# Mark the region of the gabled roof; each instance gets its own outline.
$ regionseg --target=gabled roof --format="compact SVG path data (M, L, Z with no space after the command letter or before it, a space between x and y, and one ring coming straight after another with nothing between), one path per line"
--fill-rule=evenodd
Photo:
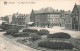
M80 13L80 5L76 5L79 11Z

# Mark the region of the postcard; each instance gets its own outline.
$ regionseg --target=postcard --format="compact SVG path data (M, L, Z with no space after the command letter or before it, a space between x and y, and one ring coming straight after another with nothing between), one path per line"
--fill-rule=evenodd
M0 0L0 51L80 51L80 0Z

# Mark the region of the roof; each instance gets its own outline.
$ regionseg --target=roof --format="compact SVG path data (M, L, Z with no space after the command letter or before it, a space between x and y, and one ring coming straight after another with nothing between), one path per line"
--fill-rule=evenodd
M60 11L55 10L53 11L44 11L46 12L38 10L34 10L34 14L60 14L60 13L64 12L66 14L71 14L71 11L62 11L62 12Z
M41 13L34 13L37 14L60 14L60 12L43 12Z
M60 11L56 11L48 12L35 12L34 10L34 14L60 14L61 12ZM71 12L69 11L64 11L65 14L71 14Z
M79 11L80 13L80 5L76 5Z
M34 14L45 13L54 13L54 11L43 11L39 10L38 12L38 10L34 10Z
M34 23L35 22L28 22L28 25L30 25Z
M69 11L65 11L65 14L71 14L71 12Z

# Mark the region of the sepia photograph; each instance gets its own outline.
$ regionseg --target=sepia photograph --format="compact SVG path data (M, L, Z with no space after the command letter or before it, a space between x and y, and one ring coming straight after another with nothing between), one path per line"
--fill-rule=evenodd
M0 51L80 51L80 0L0 0Z

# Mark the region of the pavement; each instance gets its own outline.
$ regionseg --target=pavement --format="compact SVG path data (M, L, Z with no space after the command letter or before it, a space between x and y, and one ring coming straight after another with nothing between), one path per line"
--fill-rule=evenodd
M2 37L4 33L5 32L0 32L0 51L40 51L35 49L34 49L27 46L26 45L26 49L24 48L22 48L23 46L24 45L17 46L19 45L16 45L10 42L4 38L2 38ZM21 48L20 46L21 46L22 46Z
M45 29L50 31L50 35L51 34L58 32L64 32L69 34L73 37L75 38L79 37L80 39L80 31L68 30L64 28L66 27L62 27L56 26L52 28L47 28L46 26L46 28L34 27L28 27L31 29L37 29L38 30Z

